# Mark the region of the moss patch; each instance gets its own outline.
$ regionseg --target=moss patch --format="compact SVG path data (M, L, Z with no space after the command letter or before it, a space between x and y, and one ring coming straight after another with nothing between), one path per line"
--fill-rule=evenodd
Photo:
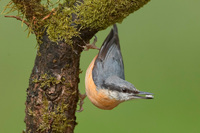
M34 79L33 82L35 83L39 83L41 88L43 89L45 87L50 87L51 85L55 85L60 83L64 84L66 83L64 83L65 79L63 76L60 80L56 80L58 79L55 77L50 76L45 73L46 74L41 75L41 77L38 81L38 79Z
M85 0L84 3L83 3L76 7L78 18L79 16L80 23L84 28L89 27L91 28L89 29L95 29L102 30L115 23L121 23L124 18L125 18L131 13L137 10L149 1L150 0L91 0Z
M70 5L64 7L60 7L60 8L55 16L52 17L49 24L47 24L47 31L51 39L52 40L56 42L56 41L65 40L66 43L71 44L72 44L72 37L81 37L78 35L80 35L79 31L86 28L91 29L102 30L115 23L121 23L123 20L125 18L131 13L137 10L149 1L150 0L97 0L84 0L84 3L79 3L73 4L73 0ZM82 26L78 28L77 27L78 25Z
M68 120L65 114L66 110L67 112L68 106L69 105L64 104L64 102L60 103L62 104L57 105L57 106L54 110L54 111L51 110L50 112L49 108L49 104L47 99L45 97L43 101L44 107L41 112L42 116L41 117L42 120L38 129L36 130L42 132L46 131L47 132L51 129L53 133L63 133L66 129L69 125L70 126L68 123L74 120Z
M6 9L10 8L9 12L17 11L19 16L24 19L29 23L29 33L35 32L37 39L39 43L45 30L46 30L49 37L53 42L64 41L68 44L73 44L72 37L80 37L80 33L81 29L87 28L91 30L98 30L96 31L102 30L115 23L120 23L131 13L137 10L151 0L84 0L84 3L78 2L75 3L75 0L56 0L58 1L50 0L32 0L28 1L20 0L22 1L16 0L12 0L6 7Z
M80 37L79 34L80 34L77 28L78 21L77 20L73 20L72 13L73 15L74 11L73 7L63 7L65 8L59 7L63 9L62 10L59 14L58 12L54 15L46 26L47 28L47 32L51 40L55 42L64 40L67 44L72 44L72 37Z

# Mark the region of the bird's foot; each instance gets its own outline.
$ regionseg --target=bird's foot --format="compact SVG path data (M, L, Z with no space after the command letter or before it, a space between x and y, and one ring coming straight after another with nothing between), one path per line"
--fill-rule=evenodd
M86 97L87 96L86 93L84 94L79 93L79 98L80 102L79 105L80 107L78 111L77 109L77 112L81 112L85 109L83 109L84 100Z
M95 36L93 43L92 44L88 44L84 42L86 45L84 47L83 45L84 51L88 51L90 49L95 49L99 50L98 46L97 48L95 44L97 42L97 38L95 34L94 38Z

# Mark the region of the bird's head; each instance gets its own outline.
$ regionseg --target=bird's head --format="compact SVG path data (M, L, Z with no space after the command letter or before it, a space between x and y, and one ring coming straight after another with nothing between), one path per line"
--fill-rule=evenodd
M142 92L136 89L134 85L116 76L112 76L108 77L104 82L103 85L103 89L105 89L108 96L111 98L121 101L125 101L133 99L153 99L153 97L152 93L146 92Z

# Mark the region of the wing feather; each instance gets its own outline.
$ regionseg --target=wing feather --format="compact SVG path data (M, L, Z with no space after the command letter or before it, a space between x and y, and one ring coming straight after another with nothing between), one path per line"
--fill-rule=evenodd
M115 24L112 30L111 28L111 31L107 37L102 45L98 55L94 64L94 67L92 73L93 79L95 84L99 87L101 87L106 79L111 76L117 76L122 79L125 79L124 72L124 66L122 56L120 49L119 37L118 36L117 26Z

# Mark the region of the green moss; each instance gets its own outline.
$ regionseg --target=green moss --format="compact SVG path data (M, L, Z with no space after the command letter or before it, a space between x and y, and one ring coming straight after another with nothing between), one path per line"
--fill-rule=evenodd
M47 28L47 32L51 40L55 42L62 40L66 40L64 41L68 44L72 44L72 37L80 37L79 35L79 31L77 29L77 24L78 24L77 20L73 21L72 20L72 14L74 11L73 9L68 7L64 7L62 10L62 13L58 13L52 17L50 21L46 26Z
M9 13L17 10L19 15L22 19L26 18L26 20L29 24L29 34L35 32L38 42L41 43L40 39L41 39L44 32L46 30L49 37L53 42L64 41L68 44L73 44L72 37L80 37L80 30L87 28L99 31L102 30L115 23L120 23L131 13L137 10L151 0L114 0L116 1L110 0L84 0L84 3L79 2L75 3L77 0L63 0L65 1L57 0L56 2L52 0L30 0L29 2L16 0L14 0L5 7L10 9ZM77 28L79 24L81 27Z
M48 100L44 98L43 102L44 106L44 108L42 110L41 114L42 114L41 118L42 120L38 129L36 130L38 131L42 131L40 132L47 131L50 129L51 129L53 133L63 133L66 129L66 128L70 126L69 123L70 121L74 121L72 120L68 120L65 114L66 110L67 112L68 106L69 105L64 104L64 102L60 103L62 104L57 105L57 106L53 111L51 110L50 112L49 107Z
M85 28L93 29L102 30L115 23L121 23L124 18L125 18L131 13L137 10L149 1L150 0L116 0L115 2L112 0L85 0L84 3L80 3L75 5L71 4L65 7L61 7L61 11L56 14L58 15L53 16L48 25L47 23L47 31L51 39L52 40L56 42L60 40L65 40L66 43L71 44L72 44L72 37L80 37L79 34L80 29ZM74 14L79 19L73 20L72 18L72 14ZM81 25L82 26L78 29L77 30L77 25Z
M35 116L34 112L29 108L28 109L28 115L33 116Z
M38 81L38 79L34 79L33 82L35 83L39 83L41 88L48 87L52 86L50 85L55 85L60 83L64 84L66 83L64 83L65 79L63 76L59 81L56 77L54 77L50 76L45 73L46 74L41 75L41 77Z
M90 27L90 29L95 29L102 30L115 23L121 23L124 18L125 18L131 13L137 10L149 1L151 0L118 0L112 1L114 0L92 0L92 4L91 5L91 0L85 0L84 3L83 3L76 7L78 14L77 14L81 21L80 22L81 26L87 28L85 27Z

